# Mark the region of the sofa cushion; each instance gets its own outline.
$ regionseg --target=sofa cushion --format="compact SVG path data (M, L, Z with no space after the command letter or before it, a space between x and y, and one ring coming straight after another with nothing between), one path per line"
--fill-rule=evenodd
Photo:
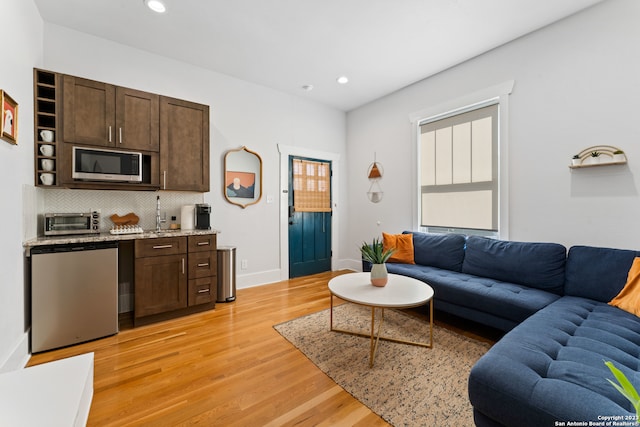
M565 274L566 249L562 244L550 243L502 241L484 237L470 236L467 240L465 256L462 268L462 272L469 274L527 286L561 294L564 286Z
M614 378L603 361L611 361L636 385L640 379L640 318L601 302L575 297L565 296L532 316L507 334L486 353L472 369L469 379L469 396L474 409L500 425L535 426L553 425L557 422L598 420L603 415L631 415L635 413L631 404L607 382L607 378Z
M492 314L517 323L521 322L539 310L561 297L556 294L522 285L505 282L427 266L398 264L387 264L388 273L402 274L423 281L431 286L434 290L434 296L436 304L441 301L472 309L479 312Z
M411 264L415 264L414 259L414 251L412 234L391 234L383 232L382 234L383 238L383 250L386 251L390 249L395 249L395 251L388 260L388 262L394 262Z
M620 292L626 282L628 272L636 256L640 256L637 251L585 246L572 246L569 251L567 259L566 278L564 294L593 299L597 301L608 302Z
M404 234L413 234L414 260L416 264L441 268L461 272L465 252L464 250L466 237L460 234L442 234L404 231Z

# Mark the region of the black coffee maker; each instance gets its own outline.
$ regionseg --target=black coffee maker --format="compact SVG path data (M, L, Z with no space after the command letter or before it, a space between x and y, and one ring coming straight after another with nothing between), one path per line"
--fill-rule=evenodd
M211 208L209 204L195 204L195 228L201 230L208 230L211 228L210 224L210 220Z

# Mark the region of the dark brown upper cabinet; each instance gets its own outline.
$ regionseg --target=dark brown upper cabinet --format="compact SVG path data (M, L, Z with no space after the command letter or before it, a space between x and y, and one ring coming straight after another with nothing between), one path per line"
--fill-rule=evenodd
M164 190L177 190L205 192L209 191L209 106L166 97L160 97L160 188Z
M63 81L63 137L65 142L124 149L159 152L159 95L72 76L65 75Z

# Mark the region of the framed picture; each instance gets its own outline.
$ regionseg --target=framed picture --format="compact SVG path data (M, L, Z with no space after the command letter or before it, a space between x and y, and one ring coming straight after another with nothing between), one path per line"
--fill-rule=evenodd
M239 198L254 199L255 191L255 173L249 172L227 171L225 179L226 193L227 197L234 197Z
M17 144L17 139L18 131L17 127L18 121L18 104L4 91L0 89L0 104L1 108L0 127L0 137L6 141L13 144Z

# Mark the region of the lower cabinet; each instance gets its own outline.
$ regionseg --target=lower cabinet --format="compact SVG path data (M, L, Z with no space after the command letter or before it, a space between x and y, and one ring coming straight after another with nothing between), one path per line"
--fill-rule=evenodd
M172 237L135 240L134 317L136 323L142 319L160 319L162 314L176 314L188 314L189 310L207 309L215 307L217 284L217 256L215 235L199 235L195 236Z
M135 317L141 317L176 310L187 306L187 277L185 265L186 259L186 254L138 258L135 263Z
M188 270L189 284L188 305L191 306L211 302L215 303L217 295L217 252L216 235L197 235L188 237Z

